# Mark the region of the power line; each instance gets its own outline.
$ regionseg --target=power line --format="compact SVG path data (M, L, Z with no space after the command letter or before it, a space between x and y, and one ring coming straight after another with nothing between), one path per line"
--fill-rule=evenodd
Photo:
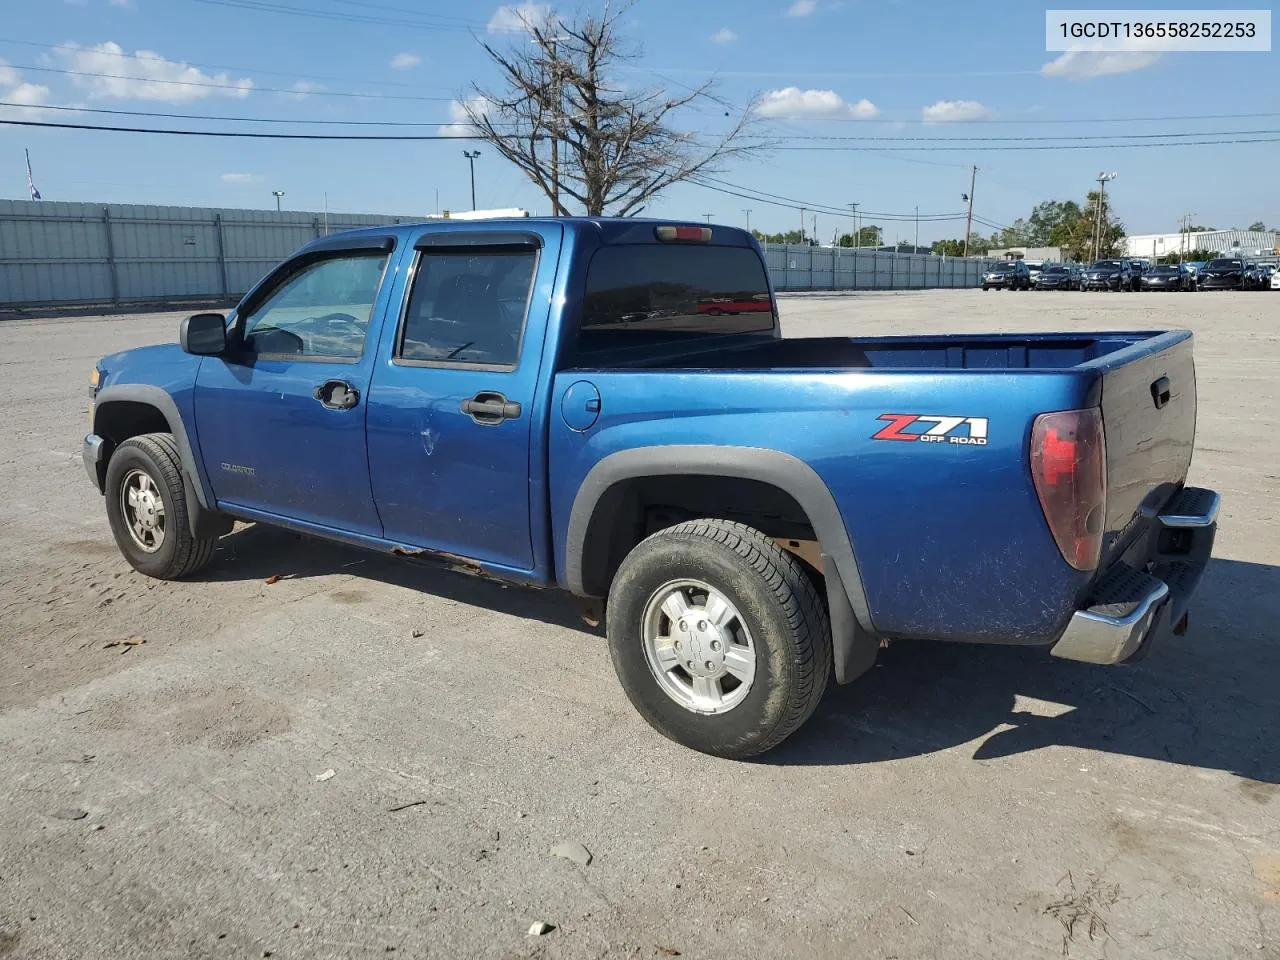
M16 45L67 53L86 53L98 57L109 57L114 59L135 61L153 65L159 62L153 57L148 57L122 52L106 51L96 47L84 47L65 44L51 44L32 41L0 38L0 44ZM214 64L183 60L165 61L180 66L211 70L219 70L287 77L298 77L297 71L285 71L221 64ZM308 73L305 79L376 85L410 89L451 89L442 87L426 87L422 85L398 81L333 76ZM15 67L13 69L37 69L29 67Z
M698 186L720 193L783 208L818 213L827 216L833 216L852 219L858 216L870 216L878 220L893 222L914 222L915 214L868 213L861 210L856 214L820 204L815 204L787 198L776 198L776 195L756 195L718 186L701 178L694 178L689 181ZM927 222L947 222L964 219L964 214L934 214L920 217ZM776 199L767 199L772 196Z
M123 116L148 117L163 119L184 119L244 123L294 124L316 125L402 127L427 127L445 125L458 122L453 120L419 121L314 120L291 118L273 118L209 115L83 107L79 106L34 105L0 100L0 106L45 111L55 111Z
M989 152L1052 150L1071 150L1114 149L1267 143L1280 142L1280 136L1255 139L1226 139L1186 140L1169 142L1058 144L1010 145L991 146L975 145L947 146L917 146L905 145L891 148L854 146L833 146L813 145L788 147L780 146L771 149L786 151L886 152L890 150L903 150L919 152L983 151Z
M389 141L483 140L479 134L343 134L321 133L271 133L248 131L219 131L166 129L5 119L0 118L0 125L46 128L180 136L291 140Z
M861 136L821 135L789 136L788 140L817 141L851 141L904 143L925 142L1029 142L1052 141L1094 141L1172 139L1195 137L1259 136L1280 134L1280 129L1242 130L1131 134L1103 134L1024 136L945 136L935 137L913 136L898 137L890 136Z
M384 100L398 100L436 102L453 102L455 97L438 97L397 94L341 92L325 90L315 91L301 91L289 88L260 87L254 84L248 87L233 83L220 83L135 76L124 74L113 74L48 67L11 64L12 69L18 70L95 78L123 80L127 81L224 90L235 92L269 92L295 95Z
M833 205L817 204L771 193L731 182L706 174L701 174L698 179L729 188L746 191L757 194L763 198L769 198L797 204L802 204L808 209L823 213L823 208L848 216ZM860 215L881 218L893 218L900 217L915 220L915 214L901 214L870 211L864 209L859 211ZM921 219L928 219L939 218L946 219L953 218L954 214L935 214L920 214Z
M793 120L781 118L773 120L778 123L797 122L848 122L862 124L906 123L933 126L958 126L974 124L1008 124L1019 125L1121 123L1181 122L1188 121L1267 118L1280 116L1280 112L1249 112L1190 115L1115 117L1022 118L1002 118L990 117L940 122L928 121L918 117L906 119L883 116L872 119L849 116L828 116L797 118Z
M447 32L472 32L471 23L481 27L480 21L466 21L462 23L430 22L374 15L308 9L289 6L285 4L258 0L195 0L204 4L261 12L295 16L311 19L400 27ZM419 16L433 16L429 14L415 14Z

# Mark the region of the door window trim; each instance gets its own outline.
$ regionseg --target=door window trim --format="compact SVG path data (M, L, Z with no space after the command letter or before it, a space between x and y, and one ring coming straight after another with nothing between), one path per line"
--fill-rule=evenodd
M386 283L396 245L395 236L322 240L318 245L282 263L250 293L237 309L232 334L237 356L241 358L310 363L360 364L368 354L369 336L373 329L378 303ZM333 355L268 352L261 353L245 350L244 331L249 316L287 283L304 271L319 263L356 257L373 257L380 253L386 258L375 289L364 341L359 355L355 357Z
M484 234L451 243L442 237L438 240L424 238L415 245L415 256L406 277L406 293L401 304L390 362L395 366L425 368L465 370L494 373L510 373L517 370L522 359L525 336L542 258L542 239L532 234ZM481 256L485 251L512 252L532 252L534 258L523 312L514 362L507 364L478 363L454 360L426 360L401 357L408 318L420 265L425 257L460 252Z

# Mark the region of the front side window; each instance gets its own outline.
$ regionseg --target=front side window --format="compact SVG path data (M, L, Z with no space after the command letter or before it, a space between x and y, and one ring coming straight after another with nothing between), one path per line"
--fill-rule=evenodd
M398 360L511 368L518 362L523 326L528 310L538 255L533 245L516 244L490 247L428 249L421 252L396 354Z
M350 254L321 260L307 265L284 281L245 318L243 332L244 349L249 353L356 360L362 356L375 300L388 258L386 253Z

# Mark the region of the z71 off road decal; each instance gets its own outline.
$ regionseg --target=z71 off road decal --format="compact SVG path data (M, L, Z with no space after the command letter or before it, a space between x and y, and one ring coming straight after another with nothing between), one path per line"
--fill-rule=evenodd
M987 445L988 418L930 415L900 414L882 414L876 419L890 423L873 435L872 440L883 440L934 443L947 443L961 445Z

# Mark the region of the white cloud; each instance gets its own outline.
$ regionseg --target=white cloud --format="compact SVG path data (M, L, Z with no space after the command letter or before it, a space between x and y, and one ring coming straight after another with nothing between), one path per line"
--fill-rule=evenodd
M416 66L421 62L421 56L415 53L409 52L401 52L394 55L391 59L389 64L392 69L401 70L406 70L411 69Z
M461 137L475 135L476 127L470 122L466 107L469 106L481 115L487 114L491 104L483 97L477 96L466 99L465 103L457 100L451 102L449 110L452 123L438 127L437 131L439 135L451 137Z
M292 93L286 94L289 98L296 100L304 100L311 94L323 92L327 89L324 85L307 80L302 79L295 82L292 86Z
M130 8L134 6L133 0L108 0L108 5L113 7Z
M168 60L154 51L139 50L132 56L125 56L122 48L114 42L106 42L95 47L82 47L72 42L56 47L56 55L76 74L71 77L73 84L88 93L91 99L132 99L179 103L217 96L241 99L249 96L254 81L247 78L233 80L225 73L210 75L184 63Z
M1146 50L1124 51L1076 51L1065 52L1055 59L1041 66L1041 74L1047 77L1058 77L1075 80L1128 73L1148 67L1156 63L1162 57L1159 52Z
M739 36L735 31L728 27L722 27L711 35L710 39L713 43L721 45L728 45L738 42Z
M802 90L794 86L766 92L762 97L755 112L762 117L777 119L823 119L838 118L871 119L878 115L879 110L872 102L864 98L856 102L848 102L831 90Z
M991 115L991 110L980 102L967 100L939 100L932 105L922 107L922 119L927 123L941 123L971 121L985 118Z
M787 16L795 18L802 18L810 15L817 9L817 0L795 0L787 10Z
M221 174L220 178L223 183L241 185L262 182L263 176L258 174L238 172L231 172Z
M519 5L500 5L485 26L488 33L517 33L527 31L530 25L544 24L551 16L551 7L546 4L538 3L533 0L524 0Z
M49 103L50 89L46 86L24 82L19 71L0 59L0 100L18 105L11 107L0 107L0 117L11 119L35 119L46 113L38 108Z

